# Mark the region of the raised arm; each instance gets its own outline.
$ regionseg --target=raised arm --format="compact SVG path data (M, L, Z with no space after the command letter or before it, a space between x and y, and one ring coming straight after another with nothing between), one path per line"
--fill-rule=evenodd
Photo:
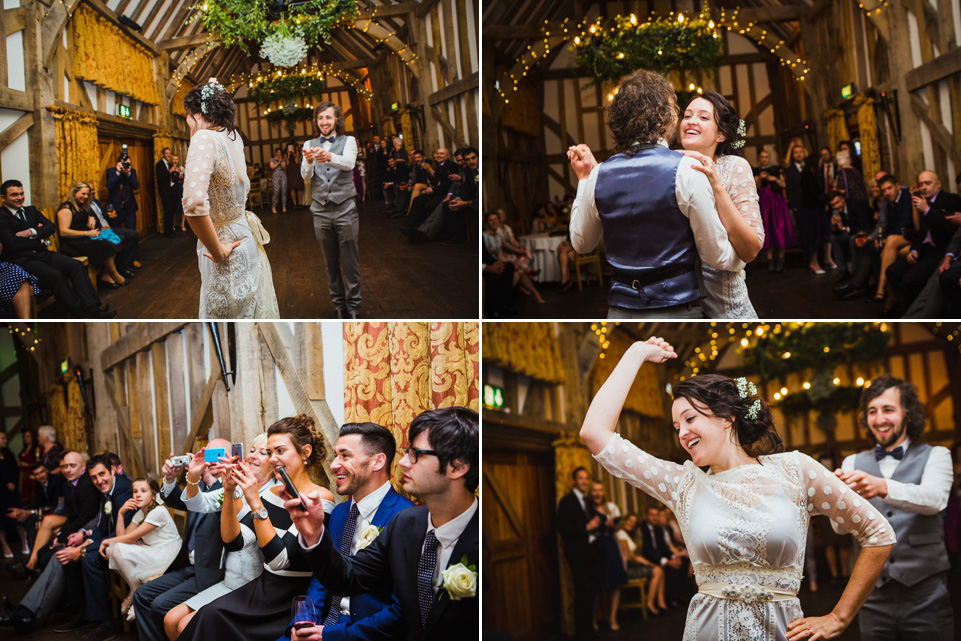
M622 409L639 370L644 362L660 363L677 357L672 346L661 338L653 337L644 342L636 342L629 347L607 380L598 391L589 408L580 431L580 436L593 454L597 455L604 449L614 432Z
M824 515L856 537L862 549L847 585L838 602L829 615L806 617L790 622L787 637L788 641L828 639L838 636L849 626L873 590L896 539L893 529L885 518L867 501L859 497L831 472L807 455L797 453L800 477L806 493L809 513Z

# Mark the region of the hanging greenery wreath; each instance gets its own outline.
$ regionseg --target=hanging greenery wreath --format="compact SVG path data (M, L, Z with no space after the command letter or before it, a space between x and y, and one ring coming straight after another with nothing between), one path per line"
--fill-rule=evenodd
M644 22L639 21L635 14L615 16L615 26L604 28L599 22L590 26L585 37L575 37L573 47L577 64L590 70L598 83L617 82L624 76L638 69L647 69L663 74L673 70L691 70L715 68L722 44L706 5L697 18L685 19L682 14L676 18L650 18Z
M296 107L293 103L285 106L282 109L268 113L266 119L269 123L274 124L282 122L288 131L293 132L296 130L296 125L300 122L308 122L313 119L314 109L310 107Z
M246 54L250 54L252 44L258 47L270 39L288 41L302 39L308 47L318 47L330 43L333 30L342 25L352 23L359 11L356 0L309 0L287 10L284 16L274 20L268 10L268 0L205 0L190 7L193 14L188 21L201 20L205 30L227 47L236 45Z
M259 82L252 80L250 86L249 96L259 103L264 104L274 102L287 102L296 98L309 98L321 96L327 86L325 78L314 74L302 74L298 73L288 74L284 73L280 75L271 75Z
M767 378L780 377L809 370L833 372L838 365L849 363L857 363L866 367L881 361L891 335L885 324L859 323L811 323L788 327L779 333L768 332L758 338L755 344L743 352L743 363L750 371Z

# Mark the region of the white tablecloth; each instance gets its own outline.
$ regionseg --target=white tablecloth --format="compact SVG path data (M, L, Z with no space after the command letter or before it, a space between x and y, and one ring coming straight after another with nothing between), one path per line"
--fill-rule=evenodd
M537 282L561 281L561 276L560 266L557 257L557 247L566 240L566 235L551 236L546 232L520 236L517 240L532 252L532 269L541 271L532 279Z

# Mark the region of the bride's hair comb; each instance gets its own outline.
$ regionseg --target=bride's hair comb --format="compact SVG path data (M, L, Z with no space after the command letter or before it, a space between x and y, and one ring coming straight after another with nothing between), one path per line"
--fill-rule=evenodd
M218 82L216 78L213 77L209 79L207 84L201 89L201 110L203 114L207 114L207 100L215 95L216 91L225 91L224 86Z
M747 398L749 395L756 396L758 392L756 385L752 382L747 381L746 377L738 377L735 381L739 394L741 398ZM749 420L756 420L761 407L761 403L760 399L755 399L744 416Z

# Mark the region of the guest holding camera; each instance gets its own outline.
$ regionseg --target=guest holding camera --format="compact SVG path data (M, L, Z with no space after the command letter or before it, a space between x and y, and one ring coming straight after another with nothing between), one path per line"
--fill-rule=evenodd
M125 151L119 155L115 166L106 170L106 185L109 193L108 201L113 207L114 213L110 221L112 227L124 227L135 231L137 227L136 213L138 208L134 193L140 186L136 170L132 166L128 155Z

